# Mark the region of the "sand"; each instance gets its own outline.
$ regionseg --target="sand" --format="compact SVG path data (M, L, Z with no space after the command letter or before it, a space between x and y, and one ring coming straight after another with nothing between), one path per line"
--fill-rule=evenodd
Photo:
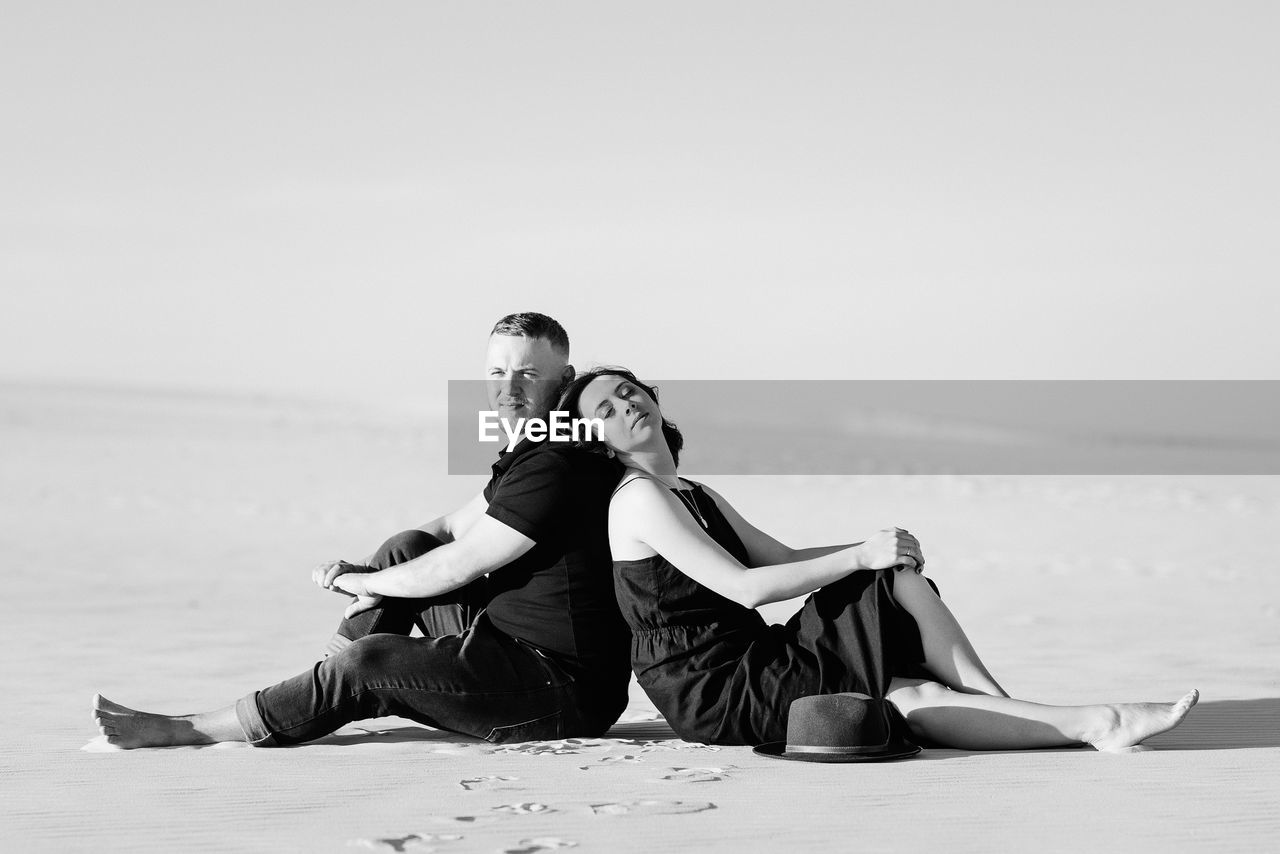
M216 707L310 665L333 629L344 601L311 585L309 569L325 558L362 556L390 533L421 523L480 489L480 477L445 477L440 424L333 404L85 389L0 386L0 532L9 590L2 669L9 695L0 710L0 849L7 851L378 851L903 850L1259 850L1280 831L1280 477L707 477L761 526L794 544L844 541L892 523L912 529L925 545L930 572L998 679L1016 696L1053 703L1172 699L1197 686L1204 697L1182 728L1151 740L1151 751L1113 756L1086 749L990 753L930 749L907 762L819 767L758 757L747 748L715 748L678 741L640 692L608 738L498 746L389 719L360 722L310 745L272 751L237 745L133 751L101 750L88 708L95 690L128 705L172 714ZM783 619L793 603L770 606L769 616Z

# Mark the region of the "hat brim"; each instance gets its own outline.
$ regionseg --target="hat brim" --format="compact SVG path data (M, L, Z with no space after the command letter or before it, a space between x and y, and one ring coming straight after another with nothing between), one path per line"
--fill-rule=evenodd
M770 742L752 748L755 754L773 758L796 761L820 763L858 763L888 761L907 758L915 755L921 751L921 747L904 742L892 743L883 749L856 753L843 753L839 754L791 752L786 751L786 742Z

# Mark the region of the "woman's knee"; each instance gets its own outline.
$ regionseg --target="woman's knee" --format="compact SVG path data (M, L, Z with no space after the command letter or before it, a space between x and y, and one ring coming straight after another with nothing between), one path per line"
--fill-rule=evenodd
M901 597L912 598L924 596L934 599L939 598L937 588L933 581L921 573L908 569L894 571L892 589L894 598L901 603Z
M914 710L923 706L935 705L950 693L950 689L939 683L925 679L893 677L886 698L897 707L904 716Z
M917 596L923 592L927 585L921 574L909 569L900 569L892 571L891 577L892 581L891 588L894 598L901 602L903 597Z

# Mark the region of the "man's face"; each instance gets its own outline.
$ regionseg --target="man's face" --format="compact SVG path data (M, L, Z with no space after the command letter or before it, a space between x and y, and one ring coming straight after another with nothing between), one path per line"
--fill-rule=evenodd
M547 340L495 334L490 336L486 358L486 384L489 406L514 429L517 419L547 419L568 369L566 356L556 351Z

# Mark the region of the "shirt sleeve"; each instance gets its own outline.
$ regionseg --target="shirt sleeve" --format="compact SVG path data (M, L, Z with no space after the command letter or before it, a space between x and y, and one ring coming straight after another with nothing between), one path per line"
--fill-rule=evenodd
M547 541L558 524L568 513L571 466L560 454L549 451L529 453L516 462L502 479L491 497L486 514L513 529L537 543Z

